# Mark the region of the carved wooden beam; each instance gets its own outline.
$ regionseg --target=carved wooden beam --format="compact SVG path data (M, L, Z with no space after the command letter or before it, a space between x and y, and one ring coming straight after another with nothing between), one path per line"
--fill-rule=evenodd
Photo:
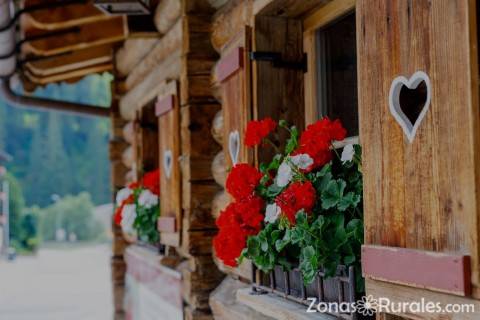
M25 63L25 67L33 74L40 77L50 76L55 74L71 72L76 70L94 66L99 64L110 63L112 60L112 49L110 45L106 45L98 47L84 49L68 53L63 55Z
M39 56L49 56L66 52L88 48L121 41L127 36L128 31L123 17L120 16L79 26L78 32L71 32L55 37L42 38L25 43L22 48L22 52L26 54L33 54ZM34 29L26 32L24 37L37 36L47 33L39 29Z

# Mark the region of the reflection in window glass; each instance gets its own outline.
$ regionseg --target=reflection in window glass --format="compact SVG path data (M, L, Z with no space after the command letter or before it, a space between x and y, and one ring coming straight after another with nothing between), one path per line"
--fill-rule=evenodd
M320 116L327 116L333 119L340 119L347 130L348 136L358 136L358 114L357 91L356 40L355 13L352 13L317 31L317 64L318 68L317 72L318 90L318 110Z

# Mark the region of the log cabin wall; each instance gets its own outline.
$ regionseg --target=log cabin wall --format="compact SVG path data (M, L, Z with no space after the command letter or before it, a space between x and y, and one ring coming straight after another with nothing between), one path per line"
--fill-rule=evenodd
M182 275L181 290L185 306L182 311L184 319L211 319L211 314L208 301L210 291L216 287L223 276L221 272L215 272L216 268L211 256L211 241L216 231L214 220L211 214L211 205L213 197L221 189L215 182L210 168L214 156L220 151L221 147L210 134L214 117L221 107L213 96L210 80L210 71L218 56L210 42L210 22L214 10L208 1L196 0L162 0L157 8L154 17L155 24L159 32L156 38L129 38L116 53L116 62L122 74L125 91L119 102L120 113L125 120L134 121L139 119L153 121L159 124L159 134L155 142L160 143L157 164L161 169L163 182L165 174L163 160L167 145L178 149L179 156L172 158L172 165L180 171L174 178L180 194L168 196L170 200L178 195L179 202L170 202L180 213L174 223L176 237L172 238L165 232L161 240L167 247L168 255L181 256L181 263L171 263L172 259L165 256L161 263L167 264ZM161 114L153 115L145 113L145 106L152 104L159 104L161 100L170 94L167 90L174 81L177 85L178 91L174 94L177 105L174 109L175 117L165 117ZM142 148L136 148L138 165L144 165L146 157L151 157L152 150L143 143ZM133 136L137 137L142 132L136 123ZM168 193L175 192L173 187L169 187Z

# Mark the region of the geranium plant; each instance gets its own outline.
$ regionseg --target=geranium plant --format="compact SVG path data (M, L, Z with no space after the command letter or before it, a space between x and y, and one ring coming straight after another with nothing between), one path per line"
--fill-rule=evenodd
M234 199L220 215L217 221L219 232L213 241L216 254L226 265L235 266L244 258L248 258L262 271L269 272L279 265L288 270L295 266L300 268L305 284L311 284L319 270L323 269L328 277L336 274L339 265L354 266L357 274L357 290L363 291L360 264L360 251L363 240L361 150L359 145L347 145L340 151L333 146L333 141L343 141L347 135L339 120L331 121L327 117L309 126L300 135L296 127L290 126L284 121L277 123L268 118L260 121L251 121L247 126L244 142L247 146L264 148L273 147L277 152L270 163L261 164L258 169L247 164L236 164L227 177L226 188ZM278 146L269 138L279 134L278 130L286 130L289 136L284 146Z
M114 216L114 220L116 224L122 227L123 232L129 235L138 237L142 241L154 244L158 243L159 239L159 234L157 230L157 220L160 213L159 201L160 187L159 185L160 173L159 169L146 173L138 183L133 183L126 187L118 191L116 198L116 203L117 207Z

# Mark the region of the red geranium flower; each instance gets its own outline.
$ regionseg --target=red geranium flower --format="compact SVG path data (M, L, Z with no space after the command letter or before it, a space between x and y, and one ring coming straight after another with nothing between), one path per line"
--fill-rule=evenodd
M304 183L298 182L293 183L278 196L275 200L276 204L282 209L282 213L286 216L292 225L296 224L295 223L295 216L299 210L303 209L306 213L310 213L314 206L316 198L316 193L312 183L309 181Z
M258 185L262 177L262 173L254 167L247 164L236 164L232 169L227 178L226 183L226 189L236 200L240 200L248 197L252 195L255 189Z
M332 155L330 149L333 140L341 141L345 139L346 135L346 131L339 120L332 121L326 117L307 127L307 128L302 134L299 140L299 146L293 155L306 153L314 160L314 164L306 170L307 172L312 170L327 163L332 159Z
M215 237L213 241L216 254L225 264L233 267L237 265L236 260L240 255L246 244L246 240L248 236L257 234L261 229L264 217L262 213L264 206L263 199L256 196L252 196L230 204L221 212L216 222L220 232Z
M263 219L264 221L264 216L262 212L264 208L264 200L257 196L253 196L242 200L235 203L235 210L237 214L240 218L240 223L242 227L246 230L249 235L257 234L261 230L262 224Z
M156 170L145 173L142 179L142 185L153 193L159 196L160 194L160 171L161 170L157 169Z
M236 228L232 227L230 228L222 228L213 240L213 245L215 250L215 254L227 265L232 267L236 267L237 263L236 259L239 257L243 249L246 245L247 236L241 228Z
M244 144L249 147L255 146L261 143L262 139L263 139L271 132L276 128L277 124L275 121L270 118L266 118L258 121L250 121L247 125L244 141Z

